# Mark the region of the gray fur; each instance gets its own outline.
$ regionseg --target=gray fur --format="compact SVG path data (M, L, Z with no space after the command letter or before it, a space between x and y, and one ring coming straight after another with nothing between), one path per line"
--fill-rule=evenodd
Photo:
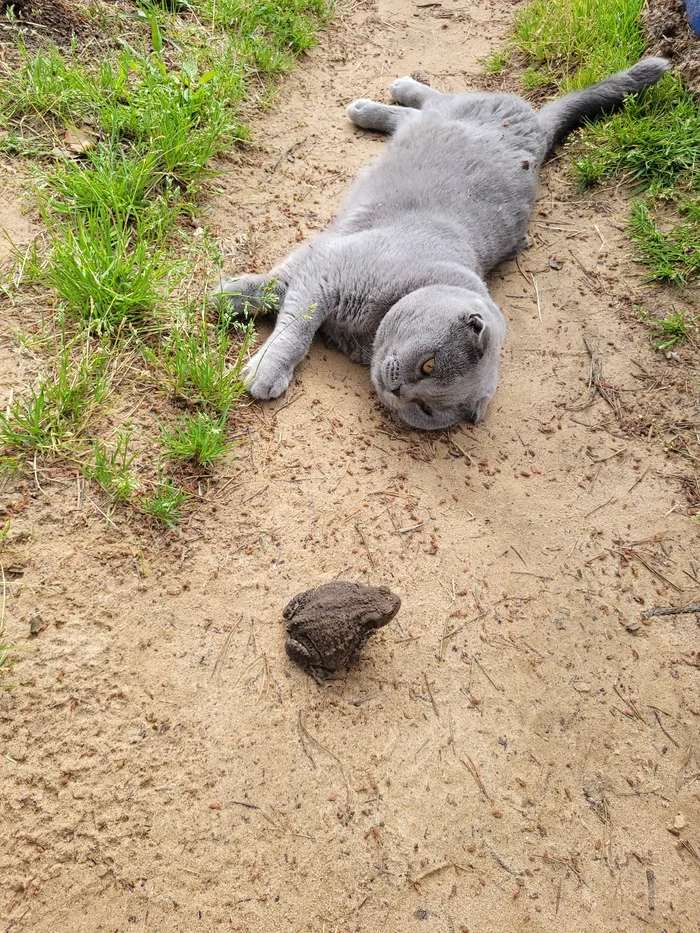
M619 107L625 96L656 82L669 67L665 59L648 58L598 84L546 104L538 114L518 96L491 93L443 94L410 78L399 78L389 89L396 106L358 99L348 108L348 116L357 126L394 135L384 153L357 176L337 220L325 231L299 249L267 275L222 280L214 293L227 295L237 309L254 303L271 282L282 303L273 333L246 367L247 390L256 398L269 399L282 395L318 331L354 360L370 365L370 376L382 403L410 426L425 429L443 429L462 421L480 422L497 387L499 358L506 328L502 313L489 296L483 277L499 263L520 253L537 192L539 167L553 145L585 118ZM429 375L420 371L427 361L434 361Z

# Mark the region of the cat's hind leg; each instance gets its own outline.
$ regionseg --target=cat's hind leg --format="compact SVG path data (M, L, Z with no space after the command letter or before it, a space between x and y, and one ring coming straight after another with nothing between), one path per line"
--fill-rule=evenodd
M410 77L409 76L399 78L392 83L389 90L392 99L402 106L421 109L426 103L444 96L440 92Z
M347 110L348 117L354 124L364 129L393 134L405 121L418 115L418 110L412 108L381 104L367 99L358 99Z

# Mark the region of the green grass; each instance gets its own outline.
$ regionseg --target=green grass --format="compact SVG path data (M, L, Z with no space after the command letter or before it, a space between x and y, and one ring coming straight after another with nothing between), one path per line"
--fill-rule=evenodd
M620 114L588 124L569 148L580 189L593 184L623 182L630 186L636 197L631 209L630 232L637 248L638 258L648 266L648 279L684 286L700 277L700 210L697 206L700 193L700 104L674 75L667 75L655 86L629 99ZM591 84L618 70L631 66L645 54L645 40L640 19L642 0L534 0L517 16L514 43L524 55L529 66L523 78L526 87L546 86L557 94Z
M129 472L136 457L135 453L129 451L129 445L133 435L133 429L126 428L117 434L117 440L115 446L111 449L101 445L97 439L93 441L93 461L86 463L83 467L83 474L89 479L96 481L115 502L124 502L129 500L139 488L139 481Z
M138 508L143 514L164 524L168 527L174 528L186 518L185 507L190 498L186 491L174 485L170 478L162 478L150 495L143 496L138 500Z
M525 55L532 69L538 73L541 83L552 83L567 92L593 83L613 72L628 67L643 56L645 45L639 17L643 6L643 0L533 0L516 17L515 44Z
M488 74L499 74L505 71L510 61L511 55L511 48L507 47L495 51L482 60L484 71Z
M633 203L629 228L631 235L637 246L638 254L648 268L647 281L666 281L683 287L700 276L700 225L692 213L686 222L672 222L667 232L662 231L651 207L649 201L641 200Z
M67 312L93 332L111 337L146 333L162 328L167 320L163 308L169 288L174 284L179 264L159 243L151 243L139 220L131 225L127 219L107 213L103 208L89 211L68 221L57 221L51 229L51 253L44 273L47 284L52 286Z
M26 251L1 289L5 298L15 301L23 285L50 292L53 310L64 334L61 344L25 333L22 343L43 358L42 373L27 392L15 396L0 420L0 471L11 471L38 457L68 457L116 503L126 502L171 526L180 522L190 496L163 473L173 461L189 459L209 469L228 448L226 428L244 389L239 375L254 337L252 323L212 317L200 294L193 298L188 289L211 263L213 249L208 234L194 238L185 224L199 213L200 188L212 173L212 159L248 138L240 107L269 102L275 76L291 67L298 56L314 44L319 30L330 16L330 2L320 0L141 0L135 13L101 11L102 28L116 39L112 47L85 53L76 45L66 52L48 46L31 53L20 47L18 64L0 66L0 151L29 160L46 228L45 244ZM165 454L158 486L147 494L130 446L132 431L119 434L110 447L94 436L113 387L106 362L138 349L158 394L190 409L187 415L163 431ZM92 348L81 358L80 347Z
M655 344L658 350L667 350L686 340L694 343L700 324L700 315L692 315L685 308L678 311L674 310L662 318L651 318L646 311L642 310L639 317L651 328L655 335Z
M190 406L200 406L208 411L223 414L232 409L244 391L241 373L247 353L254 339L255 333L251 322L234 330L237 340L234 358L230 359L232 348L230 335L225 329L209 327L201 318L193 328L175 328L164 341L158 355L149 349L145 350L146 358L150 360L156 368L161 384L172 394L173 398Z
M662 196L678 189L700 191L700 106L676 76L668 75L656 86L628 101L623 112L607 120L591 124L586 130L574 158L575 170L582 187L621 178L654 196Z
M206 412L200 411L193 415L187 414L183 416L171 427L163 427L161 434L161 443L167 457L175 460L192 461L206 469L210 467L234 446L226 441L226 416L213 417Z
M22 455L32 459L38 455L73 454L87 431L99 418L110 387L109 354L103 346L93 347L91 343L78 338L68 340L62 335L56 352L50 361L49 369L30 389L27 394L13 398L5 412L0 414L0 448L11 463L12 455Z

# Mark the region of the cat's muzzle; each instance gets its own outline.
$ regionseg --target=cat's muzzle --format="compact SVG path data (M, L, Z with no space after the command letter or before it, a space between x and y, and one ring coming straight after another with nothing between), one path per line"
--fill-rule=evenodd
M396 395L399 395L402 384L399 360L394 356L388 356L384 361L381 368L381 375L386 389Z

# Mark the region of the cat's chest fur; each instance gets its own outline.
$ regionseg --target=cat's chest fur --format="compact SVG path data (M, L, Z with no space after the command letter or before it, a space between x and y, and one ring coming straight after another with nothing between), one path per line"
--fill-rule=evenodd
M368 364L371 358L374 337L384 315L400 296L395 288L391 287L391 271L375 267L372 274L362 278L354 275L347 275L331 285L326 296L328 312L320 331L325 338L354 361Z

